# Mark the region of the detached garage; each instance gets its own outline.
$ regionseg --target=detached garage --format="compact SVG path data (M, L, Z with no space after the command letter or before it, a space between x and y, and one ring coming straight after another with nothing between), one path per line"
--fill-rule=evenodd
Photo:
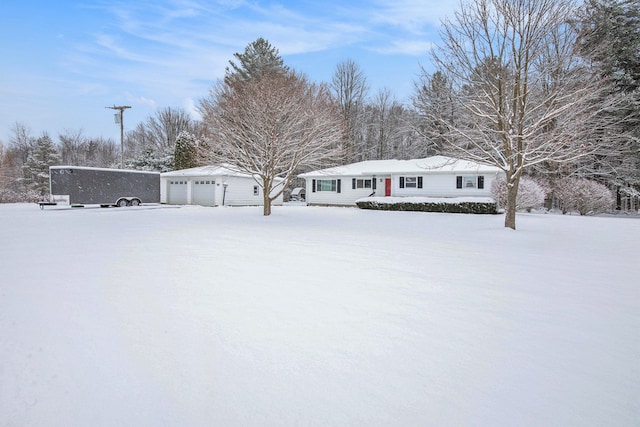
M260 179L247 174L238 173L225 166L212 165L161 173L161 202L166 204L185 205L218 206L254 206L263 205L263 191L260 185ZM282 195L274 201L274 205L282 204Z

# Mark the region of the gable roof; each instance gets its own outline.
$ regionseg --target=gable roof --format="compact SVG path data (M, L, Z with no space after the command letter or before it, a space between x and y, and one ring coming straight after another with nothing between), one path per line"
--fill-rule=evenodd
M255 177L249 174L239 172L233 168L230 164L219 164L217 165L209 165L160 173L161 177L191 177L212 176L216 176L239 177L256 179L257 176ZM276 176L275 182L280 182L285 179Z
M209 165L167 172L161 174L162 177L182 177L205 176L230 176L251 178L252 175L240 173L223 164L224 165Z
M438 155L421 159L401 160L394 159L388 160L371 160L330 168L318 170L298 175L299 177L344 176L384 175L407 174L452 173L498 173L502 171L498 167L486 165L470 161L443 156Z

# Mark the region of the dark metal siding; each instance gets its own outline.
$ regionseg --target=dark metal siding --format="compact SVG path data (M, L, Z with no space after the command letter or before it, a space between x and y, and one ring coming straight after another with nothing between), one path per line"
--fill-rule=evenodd
M52 167L50 173L51 195L69 195L71 204L114 204L121 197L137 197L144 203L160 203L160 174L156 172L144 172L120 170L97 169L66 167L62 168Z

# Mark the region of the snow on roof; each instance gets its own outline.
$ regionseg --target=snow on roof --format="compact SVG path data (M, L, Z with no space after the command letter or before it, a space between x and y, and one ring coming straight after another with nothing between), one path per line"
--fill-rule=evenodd
M227 176L246 177L250 178L251 175L238 172L227 165L207 165L193 168L165 172L160 175L163 177L202 176L219 176L223 175Z
M217 165L209 165L161 173L161 177L189 177L212 176L229 176L238 177L253 178L253 176L249 174L239 172L233 168L233 166L226 164L221 164ZM278 182L284 180L276 176L275 181Z
M366 161L300 174L299 177L330 176L348 176L371 175L379 175L405 173L445 173L449 172L470 173L496 173L501 171L498 167L481 164L474 162L439 155L421 159L401 160L394 159L388 160L374 160Z

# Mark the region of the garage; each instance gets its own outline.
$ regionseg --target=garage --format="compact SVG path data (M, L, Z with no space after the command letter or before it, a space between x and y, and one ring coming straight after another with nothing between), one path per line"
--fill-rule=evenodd
M241 173L227 165L208 165L194 168L165 172L160 175L161 183L161 202L166 204L181 205L218 206L261 206L264 202L260 178L247 174ZM282 194L272 203L276 205L282 204ZM284 183L280 178L276 182Z

